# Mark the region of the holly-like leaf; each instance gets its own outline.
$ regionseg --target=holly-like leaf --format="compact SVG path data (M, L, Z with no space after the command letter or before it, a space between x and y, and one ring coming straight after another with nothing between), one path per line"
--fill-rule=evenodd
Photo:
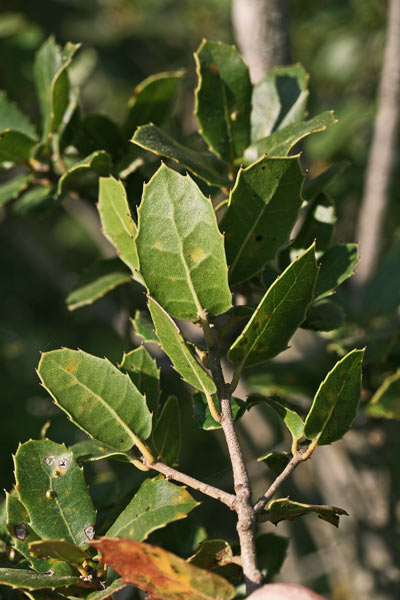
M128 505L122 512L107 532L107 537L124 537L143 542L149 536L151 532L161 528L174 521L185 518L189 512L199 505L187 491L185 487L176 485L168 481L162 475L154 478L145 480Z
M296 219L301 205L301 189L303 177L297 156L289 158L263 158L249 167L240 169L235 185L231 192L228 206L221 223L221 228L226 234L225 241L230 283L235 284L247 280L260 271L268 261L274 258L279 248L287 241Z
M288 538L271 533L266 533L258 536L255 541L256 547L256 551L259 567L262 571L264 575L264 581L269 582L279 573L286 557L289 542Z
M28 186L32 178L32 174L24 174L13 178L9 180L4 183L0 184L0 207L3 206L10 201L18 197Z
M73 422L90 436L117 450L127 451L137 443L138 439L147 439L150 435L152 418L146 404L145 399L135 386L127 374L123 374L106 359L101 359L90 354L65 348L42 354L38 369L38 373L43 385L51 395L58 406L68 414Z
M147 78L138 85L136 87L133 94L128 103L128 111L123 128L127 137L132 136L138 126L150 123L157 125L161 125L164 121L170 110L176 95L176 89L185 71L183 70L158 73Z
M138 127L131 141L142 148L162 157L172 159L180 165L188 169L195 175L205 181L210 185L221 186L229 186L230 182L227 171L226 165L215 156L209 152L195 150L178 142L166 133L153 124L149 124Z
M276 131L270 135L257 141L251 145L245 150L244 157L247 165L257 160L265 154L271 157L283 157L287 155L293 147L303 138L313 133L321 132L337 122L332 111L327 111L307 121L297 122Z
M89 557L86 552L85 552L75 544L73 544L62 539L48 539L46 540L38 540L29 543L29 552L34 556L39 558L48 557L73 564L79 564Z
M222 427L221 423L215 421L210 411L206 397L202 392L197 392L192 396L193 410L193 416L202 429L207 431L221 429ZM231 397L231 408L234 421L240 420L246 409L246 403L238 398ZM218 413L220 413L220 403L216 394L213 394L213 401Z
M21 216L26 215L40 213L47 210L55 204L55 196L54 189L47 185L38 185L30 188L21 195L14 203L12 207L13 212Z
M343 509L333 506L304 504L290 500L287 498L282 498L273 501L269 504L267 509L260 514L260 521L269 521L275 525L283 520L291 520L309 513L316 513L320 519L324 520L337 527L339 524L339 519L341 515L347 515L348 513Z
M86 597L86 600L106 600L116 592L122 589L128 585L128 584L123 581L122 578L116 578L110 585L104 589L97 591L93 592Z
M337 362L321 384L314 398L313 403L305 420L304 431L305 437L311 440L317 440L319 445L329 444L341 438L350 428L358 410L361 390L361 370L363 357L365 349L360 350L356 349L347 354L344 358Z
M242 569L240 565L235 560L232 549L227 541L220 539L215 539L211 540L206 540L201 543L199 548L195 554L188 558L188 563L228 578L239 579L243 576Z
M173 466L178 464L181 445L181 427L179 407L177 398L174 396L169 396L162 408L161 412L153 429L152 440L158 455L166 464Z
M79 583L79 578L74 575L63 575L38 573L27 569L7 568L0 568L0 585L4 585L15 589L30 590L52 589L71 586L73 584Z
M272 69L258 82L254 86L252 98L251 125L251 138L252 142L270 135L274 130L281 129L293 123L304 120L305 110L308 94L308 75L300 64L287 66L279 66Z
M32 556L29 552L29 543L38 540L39 538L30 525L29 520L29 516L26 509L15 493L11 494L6 493L7 526L8 530L11 535L11 543L19 553L27 559L34 570L40 572L45 572L49 570L51 565L49 560L39 559Z
M232 362L241 362L246 367L262 363L278 354L287 348L287 343L297 328L304 320L306 311L313 297L314 287L318 272L318 268L315 259L314 244L308 250L291 263L283 273L279 276L268 290L260 302L254 314L243 331L230 348L227 358Z
M279 476L286 467L292 458L292 454L288 452L270 452L258 458L257 457L257 461L261 461L265 463L273 473L275 476Z
M216 386L211 378L193 355L172 318L168 314L152 297L148 297L148 305L155 327L157 336L165 353L167 354L176 370L185 380L196 388L205 393L216 393Z
M195 54L196 68L198 76L198 86L196 90L196 100L195 113L200 125L200 132L210 147L219 157L228 162L237 157L241 157L250 140L250 119L252 87L247 67L234 47L223 43L204 40Z
M101 552L104 561L121 575L123 580L132 584L149 593L149 600L181 600L186 597L192 600L230 600L235 594L235 590L226 580L221 577L189 564L181 558L161 548L132 540L126 539L102 538L92 542L93 546Z
M294 441L298 440L303 436L304 424L300 416L294 411L285 406L283 403L273 398L253 394L248 397L246 404L248 409L255 405L262 403L267 405L273 409L277 413L284 423L289 431ZM262 458L257 460L263 460Z
M68 188L72 186L80 176L89 172L92 172L100 176L106 176L110 173L112 164L110 156L105 150L98 150L83 159L77 162L65 173L59 179L57 191L57 195L60 196L67 192Z
M319 260L320 268L315 288L315 294L316 298L322 298L332 294L335 289L348 278L352 276L354 272L354 268L358 262L357 248L357 244L336 244L328 249Z
M99 187L99 199L98 208L102 224L103 232L106 237L116 249L119 256L124 263L127 264L136 279L138 276L139 263L134 239L137 229L131 214L124 185L119 181L111 177L106 178L100 178Z
M66 299L67 308L71 311L94 302L122 284L130 282L132 278L130 270L125 267L117 257L112 259L106 259L98 260L83 272L78 283L75 287L68 295Z
M163 165L145 186L142 200L139 210L139 221L136 242L141 274L151 295L174 317L189 321L196 321L206 311L211 315L216 315L226 312L232 305L230 291L228 285L228 274L224 249L223 238L218 229L215 214L210 200L204 197L199 188L189 176L184 177Z
M383 418L400 420L400 370L384 380L382 384L374 394L365 408L368 415L377 418Z
M160 392L160 387L159 383L160 375L156 362L143 346L133 350L128 353L124 353L120 368L127 372L138 389L146 398L147 406L151 412L155 412L158 407Z
M80 45L68 42L62 49L57 45L51 36L44 43L36 54L34 69L35 83L42 117L43 139L44 143L47 143L50 132L55 132L62 124L63 118L71 99L71 92L67 69Z
M94 535L95 511L91 501L82 471L75 461L72 453L64 446L48 440L30 441L19 446L15 458L15 471L16 481L20 498L28 514L31 527L42 539L63 539L79 546L85 546Z
M73 445L69 448L72 452L76 461L80 464L109 458L124 462L130 462L132 458L127 452L118 451L108 447L96 440L90 439L92 440L84 440Z
M136 310L134 318L131 321L135 331L135 333L143 339L143 343L155 343L159 344L159 340L154 330L154 326L152 322L148 319L143 311Z
M310 305L307 311L305 321L300 325L304 329L309 329L317 331L331 331L339 328L343 324L344 318L344 312L341 306L327 299L322 299Z

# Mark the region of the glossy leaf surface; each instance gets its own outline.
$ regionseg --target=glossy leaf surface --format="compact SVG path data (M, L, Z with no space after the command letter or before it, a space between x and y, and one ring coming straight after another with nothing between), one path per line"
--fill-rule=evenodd
M105 176L109 174L111 170L111 159L108 153L103 150L98 150L83 159L77 162L65 173L59 179L57 191L57 195L61 195L67 191L68 187L72 186L79 176L87 173L92 172L98 175Z
M271 523L276 524L283 520L291 520L309 513L316 513L319 518L328 522L337 527L339 524L339 519L341 515L347 515L348 513L344 510L335 506L303 504L286 498L282 498L273 501L269 504L267 509L261 513L262 516L261 521L270 521Z
M361 391L361 369L364 350L356 350L350 352L334 366L321 384L316 394L312 405L305 421L304 436L311 440L318 439L318 445L329 444L341 438L350 428L357 413Z
M150 124L139 127L130 141L142 148L162 157L169 158L186 168L198 177L202 179L211 185L222 186L228 186L230 182L228 176L225 164L214 155L208 152L195 150L178 142L155 125Z
M76 545L64 540L49 539L47 540L40 540L34 541L29 544L29 550L31 554L40 558L45 556L74 564L79 564L89 557L87 553L82 550Z
M0 568L0 584L14 588L26 590L37 590L49 588L53 589L61 587L66 587L79 582L78 576L62 575L49 575L36 573L33 571L27 569L5 568Z
M247 164L255 161L265 154L271 157L282 157L287 155L293 147L303 138L313 133L321 132L337 122L332 111L327 111L307 121L303 121L299 123L294 123L276 131L270 135L257 141L245 150L244 157Z
M174 396L169 396L162 408L161 412L153 429L152 441L158 455L162 461L171 466L177 465L179 461L179 457L181 446L181 426L178 399Z
M262 363L286 349L289 340L299 325L303 322L307 308L313 297L314 287L318 272L314 252L314 244L309 249L289 265L268 290L260 302L253 316L248 323L244 330L230 348L227 358L232 362L242 362L244 366L250 366Z
M28 513L31 525L35 532L43 539L63 539L79 546L86 545L93 537L94 533L95 511L88 493L82 470L78 466L71 452L63 445L57 444L49 440L31 441L19 446L15 458L15 474L20 498Z
M212 150L221 158L229 162L233 159L242 155L250 140L250 119L252 87L247 67L234 47L218 42L212 42L204 40L195 54L195 58L198 77L198 86L196 90L196 100L195 113L200 125L200 132Z
M382 384L371 398L370 402L366 405L365 410L370 416L378 418L383 418L400 420L400 371L397 372L384 380Z
M123 580L132 584L149 593L149 600L161 599L166 600L181 600L185 597L195 600L230 600L235 594L234 587L221 577L189 564L181 558L160 548L132 540L124 539L101 538L91 544L101 552L105 563L109 565L121 575Z
M131 273L119 259L104 259L96 262L84 271L77 285L68 295L66 299L67 308L72 311L83 306L91 304L105 295L120 285L131 281Z
M185 487L176 485L168 481L162 475L154 478L145 480L128 505L122 512L107 532L107 537L124 537L139 541L147 539L151 532L164 526L171 522L185 518L189 512L199 505L187 491Z
M29 183L33 176L29 174L23 174L25 175L20 175L9 180L4 183L0 184L0 207L3 206L10 201L18 197L27 187Z
M317 298L322 298L332 293L340 284L353 275L355 267L359 260L357 252L357 244L336 244L328 249L319 260L320 268L315 288L315 294Z
M227 260L230 267L229 274L230 283L235 284L247 280L261 270L268 261L274 258L279 248L287 241L301 205L301 188L303 177L297 157L278 159L263 158L254 164L244 169L240 169L234 188L231 192L228 206L221 223L221 230L226 233L225 244Z
M279 66L268 71L264 77L254 85L252 97L251 126L251 138L253 142L269 135L276 129L280 129L293 123L304 119L308 92L307 88L308 80L308 75L300 64L286 66Z
M176 94L176 89L184 73L184 69L175 71L165 72L156 74L149 77L136 86L134 93L128 104L128 113L123 127L127 137L132 136L138 126L150 123L157 125L161 125L164 121L170 110Z
M134 445L137 438L147 439L151 431L151 414L142 395L137 389L127 374L123 374L106 359L101 359L79 350L61 349L43 354L38 367L38 373L43 385L52 396L56 404L70 416L73 422L90 436L117 450L129 450Z
M159 386L160 373L155 360L151 356L143 346L124 354L120 366L120 368L127 372L137 388L146 398L147 406L151 412L155 412L158 407L160 392L160 384Z
M162 307L153 299L149 296L148 301L148 305L155 327L157 336L165 353L168 355L175 369L185 380L196 388L205 393L213 393L217 391L213 381L191 352L174 321Z
M111 177L106 178L101 178L99 184L99 199L98 208L101 220L104 235L116 249L119 256L124 263L128 266L136 277L139 264L134 238L137 230L136 225L131 214L124 185L119 181Z
M200 190L190 177L184 177L163 165L144 188L143 198L139 210L139 221L136 242L140 265L140 271L151 295L174 317L189 321L195 321L206 311L211 315L216 315L226 312L231 306L231 295L228 285L227 268L224 249L223 238L218 229L215 214L210 200L204 197Z

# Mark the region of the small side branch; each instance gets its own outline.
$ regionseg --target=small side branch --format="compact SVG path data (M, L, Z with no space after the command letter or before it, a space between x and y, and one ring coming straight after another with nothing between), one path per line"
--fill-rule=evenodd
M189 476L159 461L151 462L153 463L148 462L144 459L142 459L144 464L147 468L155 470L163 474L168 479L172 479L186 485L203 493L204 494L221 502L227 506L232 510L234 509L235 501L236 499L234 495Z

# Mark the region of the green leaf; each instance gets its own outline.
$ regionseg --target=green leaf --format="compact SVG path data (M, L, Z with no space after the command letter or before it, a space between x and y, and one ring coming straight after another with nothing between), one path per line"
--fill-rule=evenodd
M78 283L75 287L68 295L66 299L67 308L71 311L94 302L105 295L112 290L121 285L131 281L131 273L117 257L113 259L104 259L96 261L83 272Z
M179 407L177 398L174 396L169 396L163 406L160 414L154 427L152 436L153 444L159 457L167 464L173 466L178 464L181 445L181 427Z
M99 200L98 207L104 235L116 249L120 258L131 270L135 278L138 278L138 272L139 265L136 247L134 239L137 230L136 225L132 217L125 189L123 183L111 177L106 178L100 178L99 187Z
M100 176L105 176L110 173L112 165L110 155L103 150L98 150L81 160L77 162L65 173L61 177L58 182L57 195L60 196L67 192L69 187L74 186L78 177L89 172L93 172Z
M330 331L340 328L344 321L344 312L341 306L327 299L322 299L310 305L307 311L305 321L300 325L304 329L308 329L318 331Z
M299 123L294 123L276 131L270 135L259 140L247 148L244 153L246 164L252 163L265 154L271 157L285 157L295 145L302 139L310 134L323 131L337 122L332 111L326 111L307 121L303 121Z
M269 504L267 510L263 511L260 516L262 521L269 521L275 525L283 520L291 520L309 513L316 513L320 519L328 522L337 527L339 524L339 519L341 515L347 515L348 513L343 509L333 506L304 504L290 500L287 498L282 498L273 501Z
M196 68L198 76L198 86L196 90L196 100L195 113L199 121L201 134L214 152L221 158L229 162L237 157L241 157L250 140L250 119L252 87L247 67L234 47L218 42L211 42L204 40L195 54Z
M315 294L316 298L322 298L329 295L348 278L352 276L354 272L354 268L358 262L357 248L357 244L336 244L328 249L319 260L320 268L315 288Z
M219 576L189 564L181 558L159 547L124 538L115 539L104 537L91 543L102 553L104 562L119 572L125 582L132 583L141 589L149 593L149 597L160 598L164 600L181 600L185 598L192 600L231 600L235 594L235 589L226 580Z
M12 537L10 541L17 551L28 560L30 564L35 571L44 572L49 571L51 564L49 560L44 560L33 557L29 552L29 543L38 540L39 538L30 525L29 520L29 516L26 509L16 494L9 494L6 492L7 527Z
M200 546L196 553L187 559L188 563L211 572L219 574L227 578L240 579L244 576L240 565L234 562L235 558L229 543L221 539L214 539L201 542Z
M14 203L12 208L15 213L21 215L21 216L39 213L47 210L55 204L55 198L54 189L49 186L43 186L39 185L30 188L19 197Z
M38 367L38 373L43 385L51 395L58 406L68 414L73 422L90 436L117 450L129 450L137 443L138 438L147 439L150 435L152 418L143 396L137 389L127 374L123 374L106 359L102 359L82 351L77 351L65 348L43 354Z
M279 476L286 467L292 458L292 454L288 452L270 452L258 458L257 457L257 461L261 461L265 463L269 468L275 476Z
M106 533L107 537L124 537L139 541L147 539L151 532L161 528L174 521L185 518L189 512L200 504L193 499L184 486L178 486L168 481L162 475L154 478L145 480L131 501Z
M225 243L227 261L230 266L229 277L232 285L247 280L263 269L267 262L275 257L277 251L287 241L296 219L302 201L300 192L303 179L298 157L278 159L263 158L246 169L241 168L234 187L231 192L228 206L221 223L221 229L226 232Z
M262 403L262 404L266 404L270 407L277 413L284 423L289 431L294 441L298 440L303 436L304 424L300 416L294 411L288 408L276 399L258 395L257 394L253 394L248 397L246 404L248 409L255 405Z
M0 207L3 206L8 202L18 197L27 187L32 178L32 174L24 174L15 177L9 180L4 183L0 184Z
M311 200L317 197L331 182L337 175L342 173L349 165L349 162L345 161L341 161L332 164L318 175L312 179L306 179L303 184L302 193L303 197L307 200Z
M136 86L134 93L128 104L128 111L123 128L127 137L132 136L138 126L150 123L157 125L161 125L170 111L172 105L175 98L177 86L185 72L184 70L176 70L178 71L165 72L156 74L149 77Z
M35 82L42 118L43 140L46 144L50 133L55 132L61 126L63 118L71 99L71 93L67 69L80 45L68 42L63 49L56 45L54 40L51 36L43 44L36 54L34 69Z
M211 315L216 315L226 312L232 306L231 295L228 285L228 273L225 256L223 238L218 229L215 214L210 200L205 198L193 180L188 176L184 177L163 165L146 185L139 211L139 222L136 242L140 265L140 271L151 295L174 317L189 321L196 321L206 311Z
M255 541L256 547L256 551L259 567L263 571L265 584L266 583L270 582L280 571L286 556L289 543L289 539L288 538L271 533L265 533L258 536Z
M154 153L159 156L172 159L183 167L189 169L193 174L207 182L208 184L218 186L229 186L230 182L227 171L227 166L214 155L208 152L195 150L176 141L170 136L153 124L139 126L134 135L130 141L144 149Z
M79 151L81 155L88 155L94 153L99 150L103 150L116 161L123 153L127 144L117 124L108 117L101 114L91 113L73 127L75 135L73 144Z
M157 336L165 353L168 355L175 369L185 380L196 388L205 393L216 393L216 387L213 381L191 352L180 332L176 324L168 314L153 298L148 297L148 305L155 327Z
M276 280L268 290L260 302L254 314L243 331L230 348L227 358L232 362L240 362L247 367L267 361L286 349L289 340L299 325L304 321L306 310L313 297L314 287L318 272L318 268L315 261L314 244L308 250L290 264L287 268Z
M85 552L75 544L73 544L62 539L49 539L45 540L38 540L29 543L29 551L33 556L37 556L38 558L47 557L74 564L79 564L89 557L86 552Z
M366 413L371 416L377 418L383 418L400 420L400 370L394 374L386 378L376 392L375 392L370 401L365 408Z
M4 91L0 91L0 133L7 131L19 132L34 141L37 140L37 135L35 129L28 119L18 108L15 104L9 101Z
M128 584L123 581L122 578L117 578L107 587L98 591L93 592L86 597L86 600L106 600L112 595L116 592L126 587Z
M358 410L361 390L361 369L364 350L355 350L350 352L334 366L321 384L316 394L312 405L305 421L304 436L311 440L317 439L319 445L329 444L341 438L350 428Z
M133 382L138 389L146 398L147 405L150 411L154 413L158 407L160 392L159 380L160 376L159 370L155 361L144 347L140 347L133 350L128 353L124 353L120 367L129 374Z
M20 498L27 511L32 529L42 538L64 539L80 546L85 546L94 535L95 511L88 493L82 470L78 466L73 457L72 453L63 445L48 440L30 441L19 446L15 458L15 474Z
M0 163L5 162L12 162L17 164L26 163L31 156L36 145L36 142L21 132L7 130L0 133Z
M24 569L4 568L0 568L0 585L3 585L18 589L28 590L53 589L60 587L67 587L75 583L79 583L79 580L77 576L50 574L40 574L30 570Z
M159 340L157 336L154 331L154 326L152 322L148 319L143 311L136 310L134 318L131 321L134 328L136 334L142 338L144 343L155 343L159 344Z
M123 462L130 462L132 457L128 453L115 450L104 445L96 440L90 439L92 440L85 440L76 443L69 448L73 454L75 459L79 464L110 458Z
M309 77L303 67L299 64L288 66L279 66L272 69L258 82L254 86L252 98L251 125L251 138L252 142L269 135L275 130L303 120L305 115L305 109L308 96L307 86Z
M207 431L221 429L222 425L216 421L215 421L210 412L206 397L202 392L197 392L192 396L193 412L193 416L202 429ZM246 409L246 403L238 398L231 397L231 408L234 421L240 420ZM220 401L215 393L213 396L214 405L220 414Z

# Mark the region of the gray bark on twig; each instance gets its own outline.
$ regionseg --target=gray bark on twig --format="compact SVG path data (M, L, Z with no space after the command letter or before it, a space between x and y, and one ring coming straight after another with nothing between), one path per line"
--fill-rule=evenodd
M387 38L379 89L377 111L368 163L366 171L364 191L360 209L357 231L361 261L353 281L356 290L360 290L362 286L372 275L376 267L380 252L384 219L389 197L389 189L395 156L399 116L400 90L400 0L389 0L387 20Z
M232 19L236 39L241 53L250 70L250 75L253 82L257 82L271 67L291 63L288 21L288 0L233 0L232 7Z

